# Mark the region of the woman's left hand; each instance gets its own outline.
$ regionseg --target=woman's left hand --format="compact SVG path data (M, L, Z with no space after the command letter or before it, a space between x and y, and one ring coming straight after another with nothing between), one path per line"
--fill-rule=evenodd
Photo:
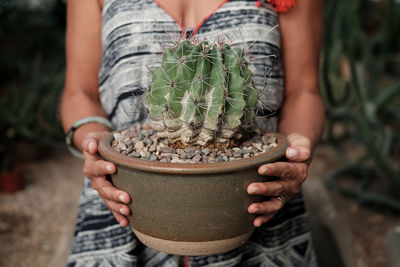
M265 182L258 182L252 183L248 186L247 190L249 194L257 195L270 196L271 198L267 201L260 203L252 203L248 208L249 213L258 215L253 222L254 226L258 227L270 220L283 206L285 202L289 200L300 191L302 183L304 182L308 174L308 167L311 161L312 147L310 140L301 134L294 133L287 136L289 146L286 151L286 156L289 162L278 162L266 164L259 167L258 172L261 175L276 177L276 179Z

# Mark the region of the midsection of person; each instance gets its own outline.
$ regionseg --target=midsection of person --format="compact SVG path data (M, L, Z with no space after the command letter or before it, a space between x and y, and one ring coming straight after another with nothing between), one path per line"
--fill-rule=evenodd
M139 121L143 121L147 116L143 97L146 90L151 81L151 74L153 69L161 64L161 54L167 48L185 38L186 29L178 23L177 18L172 13L172 7L182 8L190 2L195 1L152 1L106 0L103 7L102 34L102 44L103 54L99 77L101 103L112 122L120 128ZM231 45L244 47L256 87L260 94L259 103L257 108L258 116L257 121L262 127L277 131L277 112L283 100L283 75L280 57L280 33L278 25L278 16L270 6L255 7L254 1L218 1L209 6L203 5L202 12L198 11L195 15L189 15L191 11L181 14L186 18L188 23L194 31L194 38L198 40L206 39L210 42L224 40ZM190 3L189 9L196 9L196 4ZM170 7L171 2L177 2ZM177 10L176 16L180 15Z
M69 0L68 5L67 54L67 71L65 89L61 108L64 128L68 130L76 121L89 116L107 116L118 128L143 120L147 117L143 96L150 83L153 69L161 64L163 50L188 36L186 27L192 28L195 39L214 42L222 38L231 45L244 47L256 88L260 93L257 114L262 126L287 135L290 145L286 154L288 161L259 166L259 175L276 176L277 180L251 184L247 189L248 193L269 196L271 200L261 203L254 203L248 207L249 213L258 214L253 224L258 227L270 221L280 209L284 215L289 211L301 211L301 215L277 216L279 225L291 229L258 228L274 235L252 235L257 239L249 243L250 253L262 261L263 257L252 254L256 250L263 255L270 251L269 259L277 255L290 261L290 246L309 244L307 227L299 227L298 219L305 219L303 204L298 198L284 206L284 202L290 201L299 190L306 176L313 149L321 137L324 115L322 104L318 91L318 57L320 45L322 9L320 0L302 0L293 11L279 17L270 4L256 5L256 0L207 1L167 0L156 2L149 0L105 0L104 2ZM85 157L85 174L90 180L82 193L87 200L81 208L71 262L79 259L85 262L88 257L121 260L136 244L131 232L114 224L129 225L126 216L130 214L127 204L132 200L127 193L117 189L106 179L106 175L116 173L116 166L100 157L97 152L98 139L111 130L97 123L92 123L80 127L74 132L74 142L78 149L83 150ZM111 210L117 221L112 221L112 228L107 224L93 224L100 229L86 229L86 220L97 219L93 214L99 214L97 208L106 214L105 207ZM123 257L118 258L115 252L119 251ZM279 126L277 114L281 108ZM118 242L111 243L107 236ZM300 207L294 210L292 204ZM111 255L104 255L113 249ZM94 250L93 255L86 250ZM282 247L284 241L287 248ZM268 244L274 247L273 251Z

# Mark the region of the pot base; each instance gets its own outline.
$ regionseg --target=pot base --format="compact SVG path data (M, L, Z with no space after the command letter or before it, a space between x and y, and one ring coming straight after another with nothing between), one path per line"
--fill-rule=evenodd
M152 248L166 253L171 254L190 256L194 256L207 255L225 252L236 248L242 245L246 242L253 232L252 231L243 235L232 238L220 240L210 241L197 242L175 241L168 240L156 238L140 232L133 228L132 229L140 241L147 246Z

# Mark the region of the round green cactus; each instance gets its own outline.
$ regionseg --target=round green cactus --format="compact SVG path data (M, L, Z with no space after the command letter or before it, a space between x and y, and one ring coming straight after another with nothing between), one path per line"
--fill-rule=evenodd
M234 138L241 128L249 125L255 117L255 108L258 98L258 94L254 87L251 73L244 58L244 53L243 49L220 43L210 44L206 41L197 43L185 40L164 53L161 67L154 70L153 78L147 93L146 98L153 127L157 131L160 137L169 139L172 144L179 141L186 145L199 145L204 146L212 142L225 143Z

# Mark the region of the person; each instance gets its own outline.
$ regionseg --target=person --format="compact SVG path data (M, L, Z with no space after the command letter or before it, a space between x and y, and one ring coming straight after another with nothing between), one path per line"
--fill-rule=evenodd
M237 1L213 0L192 1L188 0L103 0L91 1L69 0L67 4L66 52L67 58L66 80L61 105L62 122L75 148L83 152L85 181L80 201L76 228L68 266L179 266L183 264L187 266L316 266L307 216L300 191L302 184L306 179L313 152L322 135L324 120L324 109L319 91L318 76L318 66L322 35L323 0L301 0L292 8L289 0L270 0L266 2L258 0ZM249 57L249 65L252 70L255 84L260 93L257 123L284 134L290 143L286 153L287 161L261 165L258 170L260 175L276 176L276 180L250 184L247 189L249 194L272 196L267 202L250 204L248 212L257 215L254 221L256 229L247 243L235 250L215 255L183 257L163 253L147 247L139 242L128 226L127 217L131 212L127 205L132 197L126 192L116 189L106 177L116 171L115 165L102 159L97 152L99 138L110 132L113 123L117 129L146 119L146 112L142 104L144 93L151 80L151 70L160 65L162 52L169 43L177 41L178 37L211 40L224 38L233 45L244 45ZM278 14L274 7L281 11L287 11Z

